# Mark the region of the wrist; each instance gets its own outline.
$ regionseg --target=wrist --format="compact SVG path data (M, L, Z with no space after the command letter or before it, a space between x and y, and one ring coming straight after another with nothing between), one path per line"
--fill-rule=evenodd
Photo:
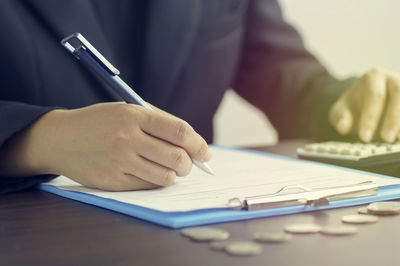
M57 174L57 167L54 166L54 161L57 156L55 151L58 149L58 143L60 143L60 139L65 134L63 125L69 124L65 120L65 115L68 111L60 109L56 109L47 113L40 118L28 129L26 139L26 150L25 148L26 165L30 167L31 171L37 174Z
M51 161L52 151L58 142L56 140L61 129L59 128L62 123L64 110L53 110L43 115L31 124L11 138L7 142L0 151L0 168L2 175L11 176L26 176L46 174L55 174Z

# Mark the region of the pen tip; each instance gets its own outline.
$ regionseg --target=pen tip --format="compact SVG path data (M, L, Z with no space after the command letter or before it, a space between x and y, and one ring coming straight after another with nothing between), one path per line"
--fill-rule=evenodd
M203 163L203 165L207 173L209 173L209 174L214 176L215 174L213 170L211 168L207 163Z
M193 160L193 163L198 167L207 173L214 176L215 174L214 172L208 164L204 162L202 163L196 160Z

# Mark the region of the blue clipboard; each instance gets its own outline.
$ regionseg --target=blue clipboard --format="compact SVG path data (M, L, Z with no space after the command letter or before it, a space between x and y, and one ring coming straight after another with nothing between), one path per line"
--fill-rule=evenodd
M48 184L39 184L38 189L45 191L64 197L107 209L121 213L160 225L172 228L178 228L203 225L217 223L243 220L284 215L321 210L360 205L372 202L395 199L400 198L400 184L380 187L377 195L360 197L331 201L328 205L317 206L301 205L255 210L250 211L236 210L225 208L218 208L179 212L164 212L118 201L80 192L64 190ZM278 157L282 159L291 160L298 160L291 158L278 155L240 149L242 151L260 154L264 156ZM361 172L365 174L387 178L394 178L392 177L346 168L346 170L351 171ZM316 162L308 162L311 163L321 164ZM339 166L330 166L334 168Z

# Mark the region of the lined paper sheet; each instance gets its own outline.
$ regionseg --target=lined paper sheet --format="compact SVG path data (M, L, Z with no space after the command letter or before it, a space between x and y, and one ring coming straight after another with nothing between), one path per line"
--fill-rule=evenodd
M229 199L236 197L242 198L274 193L285 186L300 185L313 189L341 186L348 186L368 181L372 181L380 187L395 184L400 184L400 179L382 177L375 175L301 160L287 159L282 157L228 148L212 147L213 157L209 164L215 172L215 176L208 175L194 166L191 173L185 177L178 177L174 185L153 190L122 192L108 192L87 188L63 176L57 178L46 184L55 186L63 190L77 191L157 210L167 212L175 212L214 208L226 208Z

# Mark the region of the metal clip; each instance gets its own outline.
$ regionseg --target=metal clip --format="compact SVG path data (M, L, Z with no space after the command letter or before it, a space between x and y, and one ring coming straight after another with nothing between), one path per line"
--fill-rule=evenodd
M120 73L118 69L116 68L97 51L80 33L75 33L65 38L61 41L61 44L76 57L79 59L79 53L83 52L87 52L91 57L102 65L110 74L115 75L119 75Z

